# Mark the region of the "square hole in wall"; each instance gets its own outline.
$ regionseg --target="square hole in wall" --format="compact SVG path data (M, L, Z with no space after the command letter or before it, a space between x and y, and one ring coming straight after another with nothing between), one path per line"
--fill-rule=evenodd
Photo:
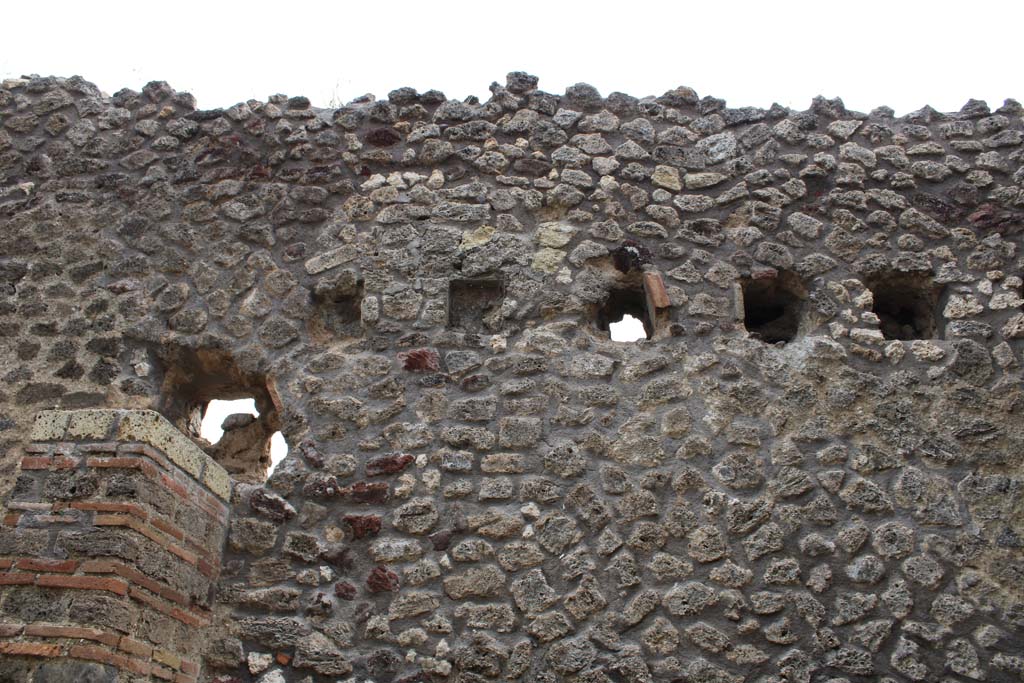
M363 296L363 283L353 271L343 271L333 279L317 282L313 292L315 307L314 321L319 329L333 337L342 336L358 336L362 334L361 319L361 308Z
M939 318L938 307L942 288L933 281L930 276L899 273L891 273L868 278L865 283L873 294L873 312L878 316L880 329L886 339L898 340L929 339L937 336Z
M744 325L749 334L767 343L790 342L795 338L800 330L804 307L804 302L807 296L805 287L799 277L789 271L780 271L775 277L761 278L745 278L741 280Z
M495 279L464 279L449 282L448 311L448 326L467 332L478 333L499 331L501 327L501 309L504 298L504 286L502 281Z
M642 288L619 288L611 289L607 299L597 312L596 321L598 328L609 333L609 337L614 341L628 342L651 338L653 331L645 294Z

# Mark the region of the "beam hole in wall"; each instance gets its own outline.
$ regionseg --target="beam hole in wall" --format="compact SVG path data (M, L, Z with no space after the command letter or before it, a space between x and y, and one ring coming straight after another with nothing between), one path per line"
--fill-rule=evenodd
M651 338L653 327L649 317L645 294L642 289L613 289L609 291L609 296L597 314L597 322L599 329L607 331L612 341L623 342L631 342Z
M354 270L343 270L337 276L317 282L313 291L315 310L312 323L320 335L332 338L341 336L356 337L362 335L361 318L361 308L364 291L362 281Z
M744 326L750 335L767 343L789 343L799 334L806 295L806 289L798 276L788 271L780 271L769 277L748 277L741 280Z
M479 333L500 331L502 324L501 311L505 293L503 282L498 279L461 279L450 281L448 301L448 326L466 332Z
M885 339L900 340L929 339L937 336L939 318L938 309L941 287L935 284L931 276L899 273L889 273L866 279L865 283L872 293L873 301L873 312L878 316L880 329Z
M277 463L287 452L287 446L281 449L283 437L280 433L280 406L274 388L263 374L242 368L229 353L220 349L169 347L159 350L158 355L163 375L159 411L180 430L197 441L211 457L224 467L235 480L250 483L263 483L276 463L273 454L278 454Z

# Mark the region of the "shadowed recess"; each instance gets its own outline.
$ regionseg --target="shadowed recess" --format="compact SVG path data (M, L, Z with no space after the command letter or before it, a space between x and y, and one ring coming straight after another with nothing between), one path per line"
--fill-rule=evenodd
M786 270L771 278L744 278L741 282L745 327L749 333L767 343L790 342L798 335L806 292L802 283L796 275Z
M907 274L889 274L870 279L867 284L873 295L873 312L879 317L881 330L885 338L895 340L929 339L936 337L938 317L938 303L941 290L928 276Z
M490 279L486 280L453 280L449 286L448 326L468 332L493 332L500 329L501 319L501 307L504 297L504 288L501 280Z
M598 328L609 332L609 336L616 341L621 341L612 336L612 326L625 321L627 317L634 319L642 325L644 338L650 339L653 329L648 312L644 292L639 289L612 289L604 305L598 310L597 319ZM635 341L630 339L625 341Z

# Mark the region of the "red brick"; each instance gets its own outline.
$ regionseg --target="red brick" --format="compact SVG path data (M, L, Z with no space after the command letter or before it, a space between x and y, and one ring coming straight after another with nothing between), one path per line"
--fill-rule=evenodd
M169 601L174 602L182 606L189 607L190 602L187 596L177 591L165 586L160 586L158 593L161 597Z
M129 591L129 595L140 602L155 610L190 626L197 627L204 627L210 624L209 617L177 607L173 606L141 589L132 586Z
M0 569L6 570L10 568L14 565L15 560L13 559L0 559Z
M151 664L151 673L154 677L162 680L173 681L174 673L171 669L166 668L156 664Z
M214 564L203 558L199 558L197 565L197 569L205 576L211 579L215 579L219 573L219 566Z
M167 606L158 598L137 587L133 586L130 589L129 594L131 597L164 614L171 616L171 607Z
M98 468L142 469L146 463L143 459L135 457L111 457L107 458L95 457L89 457L86 461L87 467Z
M93 522L95 526L129 526L131 521L129 516L121 514L95 514Z
M89 573L114 573L116 568L120 563L115 562L108 560L85 560L81 566L81 571Z
M145 536L159 545L169 550L170 542L166 537L145 523L132 517L124 515L117 515L97 514L94 518L94 524L97 526L126 526Z
M198 562L198 558L196 554L189 551L174 544L165 541L157 541L170 552L194 567ZM156 541L158 539L152 539Z
M180 497L187 500L189 497L187 488L182 484L176 481L166 474L159 474L159 482L166 488L177 494Z
M74 502L70 505L73 509L109 513L125 513L134 515L144 519L148 516L146 511L141 507L135 504L127 503L83 501L81 502Z
M650 301L654 308L666 308L671 304L664 284L660 274L655 272L644 272L643 276L644 280L645 289Z
M12 527L17 525L22 513L8 513L3 518L3 522L4 526L8 526Z
M126 526L143 535L189 564L196 565L198 561L197 555L173 543L164 535L149 525L133 518L120 515L101 515L97 514L94 519L94 525L99 526Z
M185 533L173 525L157 517L153 517L150 521L150 524L162 532L167 534L181 541L185 540Z
M48 470L52 462L52 458L48 456L24 456L21 461L21 470Z
M61 655L61 647L55 644L28 642L2 642L0 645L0 654L5 654L13 656L57 657Z
M125 579L136 585L146 589L155 595L159 595L162 591L166 589L165 585L146 576L133 567L118 562L113 568L113 572Z
M16 568L27 571L44 572L51 572L73 574L78 564L78 560L61 560L24 558L17 560Z
M25 626L23 624L13 623L0 623L0 637L14 637L20 635Z
M118 658L113 652L97 646L85 645L77 645L71 647L68 654L69 657L91 661L96 661L110 665L117 665Z
M36 575L31 573L6 573L4 574L0 574L0 585L29 585L35 582Z
M153 648L145 643L125 636L123 636L118 643L118 648L138 657L143 657L148 659L152 654Z
M85 576L40 575L36 581L36 585L47 587L55 587L88 590L99 590L111 592L120 595L128 595L128 584L119 579Z
M162 452L147 444L142 444L141 452L163 469L169 471L173 469L172 464Z
M109 646L115 646L121 637L116 634L93 628L54 625L46 624L32 624L25 627L25 634L29 636L53 638L62 638L83 639L97 641Z
M147 677L151 672L152 668L150 663L131 658L125 658L125 660L121 667L121 668Z
M209 624L209 619L199 617L198 615L180 608L173 608L171 611L171 616L180 621L195 627L202 627Z

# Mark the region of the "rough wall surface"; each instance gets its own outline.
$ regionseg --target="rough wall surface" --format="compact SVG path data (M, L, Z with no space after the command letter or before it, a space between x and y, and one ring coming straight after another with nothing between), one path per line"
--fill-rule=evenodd
M1020 680L1024 675L1024 487L1021 374L1024 195L1024 110L1012 100L996 111L975 100L953 115L925 109L896 120L886 108L863 115L821 98L808 110L734 108L685 88L643 100L576 85L560 96L540 92L535 78L514 72L486 104L403 88L329 112L285 96L207 112L161 82L106 97L82 79L31 78L0 86L0 419L5 485L14 498L40 475L19 469L35 414L45 408L154 408L191 436L199 408L214 397L255 396L263 417L251 434L281 428L292 449L264 486L257 483L265 463L245 450L207 450L237 476L210 634L196 637L205 681L697 681ZM612 343L605 324L626 309L645 318L650 340ZM29 651L0 660L0 679L54 681ZM0 604L0 635L31 610L7 592ZM5 556L35 529L8 516L0 547Z

